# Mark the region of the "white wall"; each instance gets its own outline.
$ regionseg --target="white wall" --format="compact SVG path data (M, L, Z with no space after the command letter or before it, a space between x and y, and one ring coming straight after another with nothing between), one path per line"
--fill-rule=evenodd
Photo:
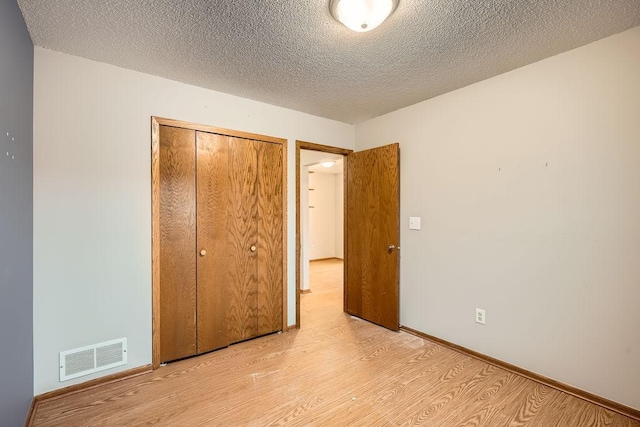
M308 194L309 204L315 207L308 209L309 244L305 245L310 254L310 259L343 258L344 246L344 223L343 219L344 191L344 173L323 173L317 171L309 176L308 181L313 189ZM301 178L301 189L303 183Z
M309 258L310 254L309 231L309 189L309 167L301 164L300 167L300 237L301 244L300 253L300 290L309 290L310 286L309 279ZM301 154L301 163L303 163L302 158L304 152L302 149Z
M335 198L335 248L334 252L336 257L341 259L344 258L344 176L342 172L338 174L334 174Z
M43 49L36 47L34 86L34 308L35 394L40 393L112 373L116 370L63 383L58 383L58 355L60 351L120 337L128 337L128 364L119 371L151 363L151 244L150 119L152 115L279 137L288 139L288 316L290 325L295 321L295 139L353 149L354 127L350 125L313 116Z
M638 308L640 301L640 48L640 27L355 126L357 150L399 141L401 152L401 324L411 327L622 403L640 409L640 334ZM408 216L422 216L422 231L408 231ZM486 308L486 327L474 324L474 308Z
M310 260L332 258L336 256L335 251L335 203L336 199L334 174L328 173L316 172L309 175L309 228Z

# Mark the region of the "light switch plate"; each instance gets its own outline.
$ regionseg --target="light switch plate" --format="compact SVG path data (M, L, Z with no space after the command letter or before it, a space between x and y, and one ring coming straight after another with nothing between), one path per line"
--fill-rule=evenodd
M420 230L421 228L421 218L419 217L410 217L409 220L409 229L412 230Z

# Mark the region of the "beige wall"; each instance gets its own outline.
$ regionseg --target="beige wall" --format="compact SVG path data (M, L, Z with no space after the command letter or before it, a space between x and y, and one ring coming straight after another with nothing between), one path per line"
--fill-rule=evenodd
M36 394L151 362L151 242L150 119L153 115L285 138L288 142L288 316L290 325L295 322L295 139L353 149L354 127L350 125L301 113L43 49L36 47L34 82L34 350L35 390ZM58 382L58 352L121 337L128 337L128 366L62 383Z
M411 327L636 408L640 406L640 106L640 27L369 121L356 126L356 150L399 141L401 149L401 324ZM408 216L422 217L422 231L408 231ZM486 309L486 327L474 323L475 307Z
M344 233L343 214L344 195L343 188L344 177L342 173L324 173L316 171L315 173L308 175L312 190L308 193L309 205L314 205L308 211L310 236L309 240L310 252L310 259L343 258Z
M336 226L335 205L336 201L335 190L335 175L330 173L315 172L309 175L309 185L313 190L309 192L309 205L314 207L309 209L309 232L310 260L331 258L336 256L335 249Z
M344 257L344 173L340 173L334 175L335 214L335 247L334 256L341 259Z
M309 278L309 258L310 254L309 233L309 189L309 167L304 165L304 159L305 150L301 150L300 179L300 244L300 289L306 291L310 289Z

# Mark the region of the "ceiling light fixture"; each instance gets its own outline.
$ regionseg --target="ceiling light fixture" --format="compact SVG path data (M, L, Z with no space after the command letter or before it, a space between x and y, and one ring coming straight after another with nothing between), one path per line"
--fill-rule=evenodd
M336 163L333 161L324 161L326 162L321 162L321 165L325 168L330 168Z
M372 30L386 20L397 7L399 0L330 0L330 10L335 19L336 19L350 29L359 32L364 32Z

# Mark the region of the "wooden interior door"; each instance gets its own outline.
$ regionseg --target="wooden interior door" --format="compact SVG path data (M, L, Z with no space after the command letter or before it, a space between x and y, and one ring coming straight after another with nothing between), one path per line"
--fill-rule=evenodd
M228 326L229 343L238 342L258 335L258 268L257 255L258 241L257 164L257 153L254 141L240 138L229 138L229 190L227 231L229 238L227 242L228 282L226 322Z
M159 139L159 171L161 178L159 192L160 238L160 337L162 345L160 351L161 361L175 360L196 354L196 261L195 257L196 241L196 227L195 134L193 130L162 126Z
M346 254L347 264L345 268L345 311L359 317L395 331L399 328L399 144L394 144L359 152L355 152L347 155L346 200Z
M202 132L197 132L197 293L197 354L203 353L227 346L230 342L226 320L227 311L226 307L227 303L226 299L229 292L229 255L228 251L229 197L230 186L229 175L229 136Z
M202 132L197 132L197 245L198 249L197 266L197 353L204 353L236 342L282 329L283 237L283 216L282 145Z
M258 157L258 186L257 190L258 206L258 318L257 335L262 335L282 330L283 304L283 298L282 294L284 253L283 242L284 222L283 201L283 154L282 145L256 141Z

